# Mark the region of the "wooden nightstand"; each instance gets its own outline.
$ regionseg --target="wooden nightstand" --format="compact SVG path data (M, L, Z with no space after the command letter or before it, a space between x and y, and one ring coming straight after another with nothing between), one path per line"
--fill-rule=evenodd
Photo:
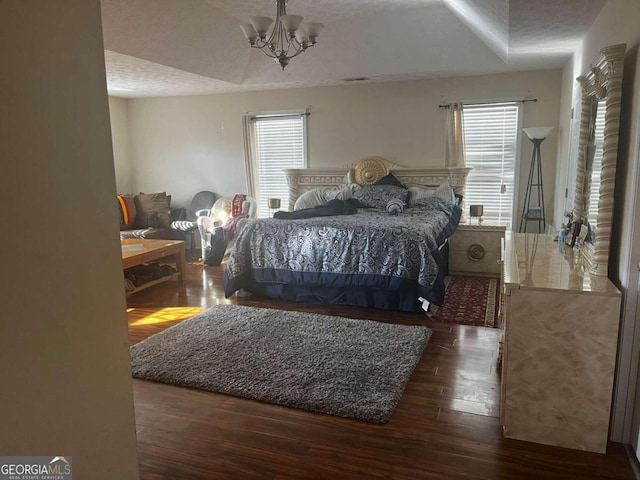
M450 238L449 261L449 274L460 275L475 275L500 276L501 268L500 264L501 254L501 241L504 237L506 227L501 225L461 223L456 231Z

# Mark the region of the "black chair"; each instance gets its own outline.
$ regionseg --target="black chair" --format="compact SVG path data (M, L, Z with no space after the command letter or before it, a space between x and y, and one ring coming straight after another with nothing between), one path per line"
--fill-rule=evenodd
M194 195L191 201L189 208L190 219L196 221L197 217L204 216L209 216L216 199L215 193L208 191L201 191Z
M188 209L188 216L187 220L180 220L172 222L171 228L181 232L189 237L189 246L190 256L193 256L195 249L195 233L198 229L197 218L203 216L210 216L212 207L215 202L216 197L215 193L208 191L200 191L193 196Z

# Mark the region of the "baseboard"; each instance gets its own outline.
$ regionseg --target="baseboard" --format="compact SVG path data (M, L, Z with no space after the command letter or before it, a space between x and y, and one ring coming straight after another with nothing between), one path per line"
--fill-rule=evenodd
M624 446L632 468L634 475L637 480L640 480L640 463L631 445L625 444Z

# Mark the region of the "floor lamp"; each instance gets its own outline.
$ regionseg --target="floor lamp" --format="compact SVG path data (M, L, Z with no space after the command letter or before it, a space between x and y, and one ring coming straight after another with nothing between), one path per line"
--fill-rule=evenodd
M541 157L541 144L554 127L523 128L523 130L534 145L527 185L519 230L521 232L526 232L527 224L529 220L538 222L538 232L543 234L545 226L545 215L542 172Z

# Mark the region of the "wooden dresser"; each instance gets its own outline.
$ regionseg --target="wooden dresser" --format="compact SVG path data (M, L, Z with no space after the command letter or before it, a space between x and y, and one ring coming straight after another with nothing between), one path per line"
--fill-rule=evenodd
M584 272L574 259L574 251L544 234L523 234L506 232L503 253L503 284L501 311L503 333L502 346L502 387L501 420L505 437L545 444L601 453L605 453L608 437L621 299L620 293L607 277L596 277Z

